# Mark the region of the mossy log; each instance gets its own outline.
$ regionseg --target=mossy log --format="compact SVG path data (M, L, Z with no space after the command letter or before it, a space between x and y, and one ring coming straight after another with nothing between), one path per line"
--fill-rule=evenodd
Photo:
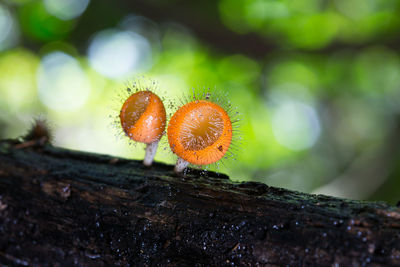
M268 186L262 183L250 182L233 182L227 176L213 172L203 173L192 169L185 177L174 174L173 166L157 163L146 169L140 161L131 160L58 148L41 142L5 140L0 142L0 263L5 265L38 266L286 266L355 266L400 265L400 209L381 202L367 202L342 199L321 195L311 195Z

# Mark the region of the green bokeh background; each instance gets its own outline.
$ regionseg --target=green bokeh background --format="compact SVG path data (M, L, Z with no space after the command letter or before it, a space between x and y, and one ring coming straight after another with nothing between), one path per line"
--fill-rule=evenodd
M143 146L129 144L112 121L124 99L119 94L134 80L144 75L158 81L158 91L167 101L169 114L180 104L180 99L194 88L208 88L229 93L226 99L236 107L240 115L240 149L234 151L235 157L211 168L229 174L233 180L261 181L268 184L306 192L321 193L355 199L385 200L395 205L400 199L400 115L400 0L226 0L190 2L177 0L163 1L104 1L8 0L0 3L0 138L15 138L26 132L33 120L39 117L45 118L50 124L56 145L68 148L139 159L143 157ZM173 164L175 157L169 152L164 139L163 146L157 153L156 160ZM94 48L96 42L103 50Z

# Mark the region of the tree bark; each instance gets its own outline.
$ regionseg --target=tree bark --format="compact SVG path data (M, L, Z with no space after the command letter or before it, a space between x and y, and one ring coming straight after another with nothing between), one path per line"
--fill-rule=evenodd
M157 163L146 169L140 161L130 160L63 149L30 141L23 143L11 140L5 140L0 142L0 263L7 265L34 266L230 266L353 266L400 265L400 209L381 202L367 202L342 199L321 195L311 195L268 186L264 184L252 182L234 182L222 174L192 170L184 177L174 174L173 166Z

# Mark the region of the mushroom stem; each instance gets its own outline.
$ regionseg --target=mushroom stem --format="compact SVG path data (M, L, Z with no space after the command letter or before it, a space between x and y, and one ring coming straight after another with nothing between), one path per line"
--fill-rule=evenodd
M158 139L157 141L151 142L153 143L146 144L145 157L143 161L143 164L146 166L151 166L156 153L159 141Z
M175 173L182 173L184 170L189 164L190 163L186 161L181 158L179 158L178 157L177 162L174 169Z

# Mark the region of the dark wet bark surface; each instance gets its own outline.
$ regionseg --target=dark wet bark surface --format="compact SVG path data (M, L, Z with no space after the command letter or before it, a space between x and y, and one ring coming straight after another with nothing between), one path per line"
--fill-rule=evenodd
M234 183L227 176L210 172L206 174L192 170L185 178L173 174L173 166L155 163L151 168L145 168L141 162L63 149L31 142L21 143L9 140L0 142L0 263L7 265L36 266L202 266L286 266L336 266L400 265L400 209L381 202L366 202L341 199L320 195L311 195L268 186L264 184L252 182Z

